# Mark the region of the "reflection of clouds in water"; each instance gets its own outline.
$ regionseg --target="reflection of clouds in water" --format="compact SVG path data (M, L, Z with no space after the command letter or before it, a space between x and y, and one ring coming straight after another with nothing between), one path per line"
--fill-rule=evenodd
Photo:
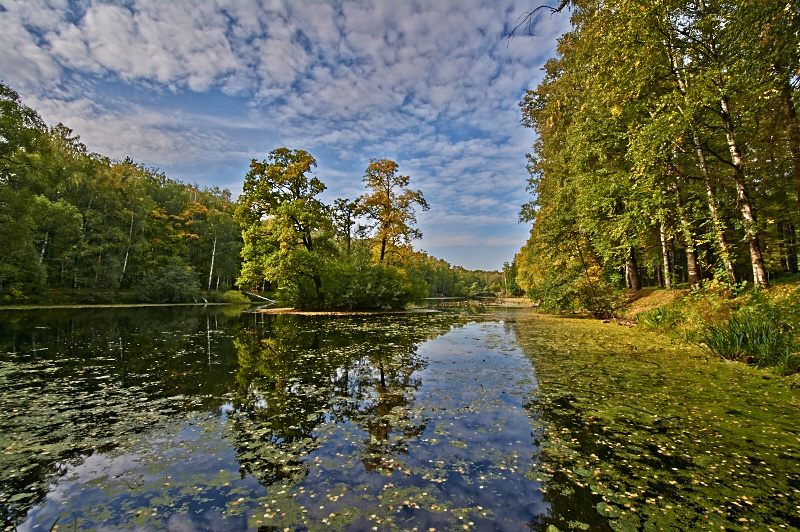
M249 524L288 527L304 523L319 525L333 513L355 526L446 527L456 513L480 526L501 522L520 523L546 511L536 482L523 477L530 461L531 423L520 402L532 387L530 364L514 349L502 323L481 323L485 318L444 313L366 317L243 316L219 331L215 370L227 369L213 400L203 399L210 389L186 388L183 395L173 398L155 426L138 434L118 435L118 448L88 456L50 487L51 493L30 512L26 527L36 522L49 523L63 512L74 512L81 526L190 530L243 529ZM185 330L174 329L171 335L182 339L177 367L161 375L147 368L151 386L168 384L188 368L208 370L206 319L186 320ZM208 402L207 413L180 410L203 401ZM125 363L134 365L138 356L148 357L129 347ZM176 353L169 348L158 356L171 360ZM189 378L210 378L210 373L188 373ZM153 405L143 401L138 408L145 412ZM153 347L140 337L140 349ZM237 344L225 341L235 335Z

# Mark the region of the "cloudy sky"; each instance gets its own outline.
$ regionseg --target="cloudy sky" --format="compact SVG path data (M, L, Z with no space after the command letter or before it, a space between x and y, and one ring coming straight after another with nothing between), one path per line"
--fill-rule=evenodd
M527 238L528 226L517 223L519 206L527 200L525 156L534 140L531 132L521 126L518 105L526 89L535 87L542 77L541 67L554 53L557 37L568 28L568 14L539 16L530 38L524 34L509 41L505 38L524 14L543 0L318 1L190 0L62 1L0 0L0 77L50 124L61 122L74 130L91 150L118 160L128 156L184 182L229 189L237 196L250 162L281 146L309 151L318 161L317 175L328 187L323 200L358 196L364 192L362 177L371 158L392 158L431 205L430 211L417 213L423 239L414 246L451 263L471 269L498 269L511 260Z

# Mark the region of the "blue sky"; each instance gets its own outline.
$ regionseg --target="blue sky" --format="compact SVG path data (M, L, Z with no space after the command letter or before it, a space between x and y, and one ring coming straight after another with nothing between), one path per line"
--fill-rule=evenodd
M532 133L521 126L518 105L526 89L535 87L542 78L541 66L555 54L556 38L568 28L568 14L539 16L532 37L505 38L523 14L542 2L477 0L381 1L130 0L114 1L0 0L0 77L50 124L61 122L74 130L91 150L118 160L128 156L184 182L230 189L237 196L251 159L263 159L272 150L281 146L309 151L318 161L317 175L327 186L324 201L364 194L362 178L371 158L393 158L430 205L430 211L416 213L423 238L414 244L429 254L469 269L498 269L511 260L527 238L529 227L517 223L519 207L528 200L525 156L534 140Z

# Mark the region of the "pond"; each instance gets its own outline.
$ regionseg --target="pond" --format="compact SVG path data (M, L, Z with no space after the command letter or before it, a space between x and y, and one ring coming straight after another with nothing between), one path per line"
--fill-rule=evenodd
M186 307L2 311L0 317L0 507L5 530L540 530L800 530L798 394L778 379L708 358L702 351L616 324L543 317L529 310L460 306L433 312L370 316L308 316L259 314L229 307Z

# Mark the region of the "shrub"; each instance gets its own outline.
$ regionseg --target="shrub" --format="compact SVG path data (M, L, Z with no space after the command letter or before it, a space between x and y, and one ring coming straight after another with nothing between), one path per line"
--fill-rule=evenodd
M177 262L174 262L156 271L146 274L136 287L135 292L139 300L143 302L162 303L180 303L197 301L200 295L200 285L197 276L191 267Z
M718 326L709 326L700 334L700 338L711 352L723 358L755 363L760 366L768 366L777 364L785 354L789 343L785 334L772 320L744 313L730 318L725 324Z
M634 317L642 327L655 331L669 331L674 329L683 321L683 317L680 311L668 306L645 311L639 313Z
M221 301L225 303L240 304L250 304L250 299L246 295L239 291L235 290L228 290L221 295Z
M403 271L393 267L381 265L354 263L345 258L328 265L324 279L325 308L344 310L385 310L402 308L423 296L427 289L425 285L417 285L409 280Z
M777 364L775 369L778 374L785 376L800 373L800 353L790 353L786 352L780 359Z

